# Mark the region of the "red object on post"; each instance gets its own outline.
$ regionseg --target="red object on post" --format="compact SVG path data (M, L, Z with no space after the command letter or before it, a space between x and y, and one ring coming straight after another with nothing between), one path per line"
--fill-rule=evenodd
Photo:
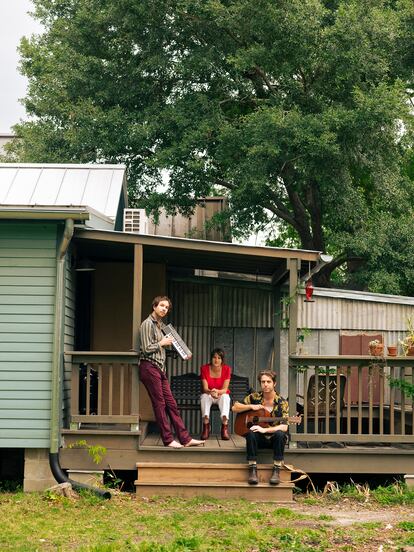
M314 300L312 298L312 297L314 290L314 289L311 278L306 282L305 287L305 293L306 297L305 302L314 302Z

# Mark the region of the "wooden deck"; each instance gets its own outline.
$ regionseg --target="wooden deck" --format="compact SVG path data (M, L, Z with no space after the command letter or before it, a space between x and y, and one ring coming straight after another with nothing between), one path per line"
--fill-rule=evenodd
M291 443L285 454L286 463L294 465L310 474L412 474L414 463L414 412L412 399L391 383L414 383L414 357L377 358L360 356L290 356L289 360L289 380L290 396L297 398L289 403L293 416L301 406L303 413L303 422L299 427L291 426ZM63 441L60 456L62 468L69 469L135 470L137 463L179 464L246 464L245 443L243 438L233 435L230 441L223 441L216 436L211 436L204 446L174 450L163 446L158 435L148 432L148 426L139 415L140 411L136 365L137 358L135 353L72 352L72 386L70 419L72 430L62 430ZM94 465L85 448L68 448L81 439L92 445L106 446L106 455L98 466ZM97 382L97 403L87 400L81 412L79 402L80 382L86 383L86 397ZM271 451L259 452L259 464L271 464ZM199 420L193 427L200 428Z
M64 447L60 452L61 466L66 469L92 469L135 470L138 462L168 463L173 462L181 464L192 463L223 463L246 464L245 443L243 438L232 434L231 441L223 441L216 436L211 436L204 446L176 449L164 447L158 435L154 433L146 434L144 425L141 432L115 431L93 429L76 431L66 430L64 434ZM285 452L286 463L296 466L309 473L350 474L409 474L413 472L414 458L414 444L369 443L346 443L339 447L337 442L319 442L298 443L298 448L293 441ZM86 440L89 445L101 445L107 447L107 452L99 466L94 464L84 448L67 448L81 439ZM259 451L259 463L272 463L271 450Z

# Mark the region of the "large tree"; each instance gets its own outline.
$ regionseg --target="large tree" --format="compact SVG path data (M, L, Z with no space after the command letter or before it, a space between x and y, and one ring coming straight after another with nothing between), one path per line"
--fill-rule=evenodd
M342 278L377 291L413 293L412 263L404 255L403 264L393 262L393 249L413 250L411 229L413 189L409 166L411 121L410 100L413 64L413 1L405 0L34 0L36 16L42 21L46 33L21 43L22 69L30 83L25 105L33 120L16 127L20 139L13 151L23 161L125 162L128 166L131 197L145 206L190 209L198 198L217 190L228 195L233 231L242 235L263 226L278 237L272 242L334 253L335 259L319 280L328 284L333 269L339 267Z

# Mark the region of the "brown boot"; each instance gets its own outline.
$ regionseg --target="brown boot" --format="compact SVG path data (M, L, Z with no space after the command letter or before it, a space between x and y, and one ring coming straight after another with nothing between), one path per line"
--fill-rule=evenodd
M278 466L273 466L273 469L271 477L269 481L270 485L278 485L280 482L280 471Z
M210 432L210 423L204 423L201 435L201 440L206 440L209 438Z
M258 484L257 465L255 464L250 464L248 467L248 484L253 485L254 485Z
M228 430L228 425L226 424L222 424L221 429L221 440L230 440L230 436Z

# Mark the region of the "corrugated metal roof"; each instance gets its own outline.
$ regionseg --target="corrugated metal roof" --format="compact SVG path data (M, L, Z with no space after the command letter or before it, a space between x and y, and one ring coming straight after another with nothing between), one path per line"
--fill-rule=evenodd
M125 174L125 165L97 165L59 164L0 164L0 205L29 206L41 205L65 207L74 206L87 206L114 220L118 210L121 194L123 194L127 205Z

